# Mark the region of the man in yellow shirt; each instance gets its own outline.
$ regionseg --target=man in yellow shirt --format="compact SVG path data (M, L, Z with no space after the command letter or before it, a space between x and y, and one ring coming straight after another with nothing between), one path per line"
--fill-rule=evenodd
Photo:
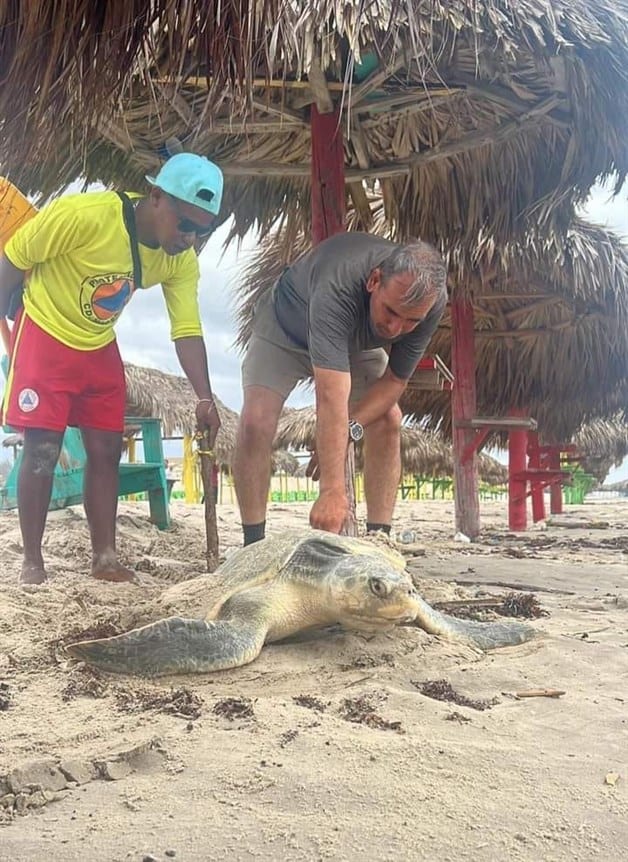
M223 179L220 168L202 156L183 152L166 161L155 178L146 177L152 188L146 197L120 195L110 191L61 197L40 211L10 238L0 259L0 318L7 316L12 296L24 284L23 307L17 313L12 333L11 356L1 421L24 431L24 448L18 483L18 506L24 549L21 584L40 584L47 580L41 548L55 467L67 425L80 427L86 452L84 503L92 540L92 576L107 581L130 581L134 573L120 564L115 551L115 525L125 400L124 371L112 327L135 291L161 283L177 356L197 396L196 419L200 430L208 430L211 446L221 423L213 399L198 305L199 268L194 246L212 232L222 199Z

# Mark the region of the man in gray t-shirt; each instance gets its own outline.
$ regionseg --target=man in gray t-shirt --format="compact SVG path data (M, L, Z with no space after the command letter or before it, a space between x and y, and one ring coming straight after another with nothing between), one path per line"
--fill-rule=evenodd
M345 460L348 441L364 438L367 528L389 531L400 474L399 442L401 414L397 403L434 333L446 304L446 267L439 253L429 244L417 241L404 246L368 234L351 232L328 238L285 270L271 292L260 300L255 309L252 334L242 368L244 399L234 461L234 477L246 544L264 538L272 444L283 403L298 381L314 376L317 414L316 454L309 472L320 479L320 496L311 509L310 524L316 528L339 533L349 511L345 488Z

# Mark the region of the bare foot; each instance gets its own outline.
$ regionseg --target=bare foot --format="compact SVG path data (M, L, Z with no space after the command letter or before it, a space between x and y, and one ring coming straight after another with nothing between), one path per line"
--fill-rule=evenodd
M135 572L117 562L110 562L97 566L93 566L91 576L99 580L118 583L125 582L130 582L135 580Z
M47 576L43 564L38 564L23 562L19 582L20 586L31 586L44 584L47 580Z

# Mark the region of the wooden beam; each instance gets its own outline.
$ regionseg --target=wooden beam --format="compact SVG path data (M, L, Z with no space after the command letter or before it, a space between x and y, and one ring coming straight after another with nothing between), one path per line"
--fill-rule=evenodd
M475 430L461 426L459 422L468 422L474 418L476 411L476 394L473 308L469 302L454 295L451 304L451 313L453 325L452 340L452 367L455 383L452 393L453 444L454 452L454 497L456 530L474 539L479 533L480 525L477 465L474 449L472 456L465 459L464 454L475 441Z
M310 83L306 80L265 79L257 76L251 83L254 88L304 90L310 89ZM181 78L156 77L151 80L157 83L164 85L170 84L185 85L206 89L208 82L207 78L200 76L188 76ZM338 92L342 92L346 86L344 82L338 82L330 81L328 83L329 89ZM209 81L211 84L211 76Z
M300 125L303 123L304 119L302 115L285 106L278 106L268 103L261 99L253 98L252 101L252 106L264 112L274 116L278 116L284 119L289 119Z
M409 175L415 168L467 152L489 144L501 143L535 125L543 118L547 116L556 104L558 97L552 96L537 105L524 116L490 129L474 132L461 139L448 144L438 145L409 157L406 161L394 162L378 165L365 169L345 169L345 177L349 182L370 177L381 179L394 176ZM224 173L229 175L308 176L310 172L309 166L305 164L295 165L267 162L253 162L246 164L231 163L224 166Z
M400 55L383 68L377 69L363 81L358 84L353 86L349 91L348 105L352 110L356 108L368 94L378 87L388 78L394 75L404 65L405 59Z
M334 109L334 104L332 100L325 76L320 65L317 61L312 61L311 67L308 76L318 113L323 114L331 113Z
M279 117L275 119L266 118L249 120L245 119L239 122L232 120L212 120L211 124L207 126L207 132L230 135L242 135L258 133L291 133L296 130L309 128L309 124L304 119L297 121L291 117Z
M465 89L457 88L441 88L436 93L432 93L423 86L400 91L395 93L365 101L358 106L352 108L353 113L359 114L372 113L385 113L395 110L410 110L414 107L422 110L426 110L444 103L449 103L452 97L465 93Z

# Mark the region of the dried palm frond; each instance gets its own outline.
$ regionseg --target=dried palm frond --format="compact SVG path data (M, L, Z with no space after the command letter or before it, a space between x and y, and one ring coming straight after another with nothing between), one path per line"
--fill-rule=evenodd
M398 238L415 235L437 243L474 244L481 230L503 242L522 229L530 218L542 224L565 224L597 178L611 177L618 185L628 170L628 19L624 0L424 0L374 0L368 3L229 0L145 0L51 3L7 1L0 11L0 165L24 191L49 196L77 178L140 190L146 173L156 170L171 138L220 162L228 177L223 214L233 213L238 236L253 228L265 232L280 219L289 223L292 238L311 229L309 107L323 98L339 108L344 144L347 198L357 202L358 226L370 229L370 211L364 204L362 183L379 183L386 223Z

